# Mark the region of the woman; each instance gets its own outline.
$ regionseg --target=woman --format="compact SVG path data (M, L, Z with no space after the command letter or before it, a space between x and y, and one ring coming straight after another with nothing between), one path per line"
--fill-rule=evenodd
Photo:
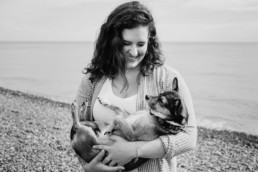
M179 73L175 70L164 66L157 37L153 18L149 10L139 2L133 1L118 6L108 17L106 22L102 25L99 36L97 40L93 58L90 64L86 69L85 76L82 81L77 94L77 101L79 105L86 100L91 103L91 107L86 116L81 118L81 120L97 120L109 122L113 119L115 113L101 105L96 99L98 97L132 113L147 108L143 97L147 94L152 95L157 95L161 92L172 89L172 81L177 76L179 83L179 92L186 103L189 116L188 124L186 128L186 132L182 132L176 135L170 135L162 136L152 141L146 142L139 141L137 142L129 142L117 136L111 136L115 142L112 146L98 145L94 147L97 149L103 149L109 153L104 159L104 151L101 151L97 157L87 164L82 162L85 171L117 171L123 169L122 165L137 157L147 158L151 159L134 171L144 172L155 171L176 171L176 156L188 151L194 148L196 144L197 132L194 111L191 96L183 79Z

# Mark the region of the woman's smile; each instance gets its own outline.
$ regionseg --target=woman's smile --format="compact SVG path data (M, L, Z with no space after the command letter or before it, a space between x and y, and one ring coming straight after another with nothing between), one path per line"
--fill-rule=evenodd
M130 56L127 56L126 58L128 62L133 62L139 59L141 57L139 56L134 57Z

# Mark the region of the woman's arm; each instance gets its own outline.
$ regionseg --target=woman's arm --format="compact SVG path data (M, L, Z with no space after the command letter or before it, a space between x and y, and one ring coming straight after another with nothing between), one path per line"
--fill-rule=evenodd
M182 137L187 139L179 141L179 144L183 144L178 146L180 147L175 146L175 140L171 141L171 139L176 139L176 136L172 135L166 135L168 136L163 136L159 138L152 141L140 141L130 142L118 136L111 136L111 139L113 139L114 143L113 145L95 145L93 148L107 151L109 153L107 157L102 161L105 162L109 162L111 159L113 164L123 165L131 161L132 159L137 158L167 158L172 159L172 157L178 155L174 153L176 149L181 150L185 150L180 153L186 152L185 151L193 149L195 146L195 141L192 141L193 139L183 136L185 137ZM164 139L167 143L167 145L164 144ZM192 144L192 146L188 146Z
M154 139L156 140L146 142L142 141L139 141L135 142L136 146L136 158L140 157L143 158L161 158L165 155L165 151L162 143L160 139Z
M196 136L197 134L196 129L188 129L188 133L180 133L177 135L168 135L159 137L159 138L152 141L148 141L144 142L143 141L131 142L132 145L136 143L136 157L147 158L163 158L172 159L173 157L188 151L194 149L196 145Z
M172 90L172 84L174 77L177 77L179 82L179 92L184 100L189 116L187 125L185 131L181 132L176 135L168 135L160 136L159 138L149 142L135 142L137 150L138 157L147 158L163 158L172 159L173 157L193 149L195 148L197 140L197 129L194 109L193 107L192 98L188 88L183 78L177 71L173 69L167 68L167 72L166 78L163 79L163 82L165 82L165 90Z
M82 80L77 91L76 100L77 105L80 106L81 106L83 102L87 100L91 100L92 97L91 97L93 93L92 94L93 90L93 87L91 81L89 79L89 74L86 74L82 79ZM81 118L80 120L82 120Z
M197 137L197 130L195 112L193 107L192 98L188 88L183 78L180 74L180 73L175 70L168 67L167 70L167 78L165 79L166 83L166 84L163 85L167 85L166 90L171 90L172 88L172 84L174 77L177 77L178 81L179 93L184 101L186 105L187 111L189 115L188 120L188 122L185 128L185 131L181 132L176 135L169 135L161 136L159 137L162 143L164 149L166 153L165 154L163 158L171 159L172 158L183 153L193 149L196 147Z
M102 163L102 160L105 154L105 151L101 151L91 162L87 163L82 159L78 156L77 156L79 160L79 161L81 164L84 172L115 172L124 170L124 167L120 166L111 167L111 166L106 165Z

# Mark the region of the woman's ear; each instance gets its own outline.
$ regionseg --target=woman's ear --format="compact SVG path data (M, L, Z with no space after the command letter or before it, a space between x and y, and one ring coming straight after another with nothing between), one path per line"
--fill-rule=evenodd
M172 89L177 92L178 92L178 81L177 77L175 77L172 84Z

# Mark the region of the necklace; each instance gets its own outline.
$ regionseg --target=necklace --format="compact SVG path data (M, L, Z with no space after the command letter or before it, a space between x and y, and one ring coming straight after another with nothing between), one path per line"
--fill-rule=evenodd
M125 83L125 79L124 81L123 77L118 77L111 79L111 84L113 93L117 96L122 98L126 98L134 95L137 94L138 90L139 83L138 80L139 74L138 76L139 72L140 71L128 73L126 74L129 74L125 76L127 82L127 86Z
M124 98L128 97L128 88L123 85L120 83L115 83L115 81L113 80L111 80L111 87L114 94L119 97Z

